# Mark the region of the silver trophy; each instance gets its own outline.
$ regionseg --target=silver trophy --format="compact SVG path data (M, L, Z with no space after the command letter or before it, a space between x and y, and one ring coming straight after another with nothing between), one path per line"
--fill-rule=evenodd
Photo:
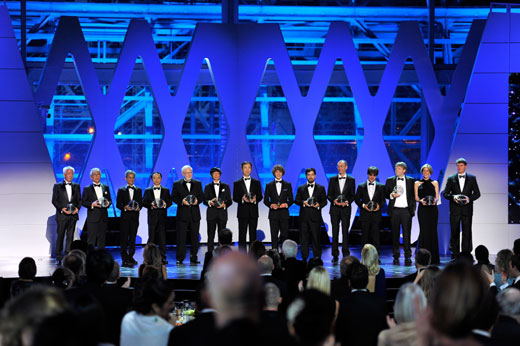
M420 202L425 202L425 205L430 206L432 206L436 205L436 200L434 196L426 196L420 200L422 201Z
M75 207L72 203L68 203L66 206L67 213L68 212L72 213L74 212L76 208Z
M214 206L218 208L222 206L224 203L224 201L223 200L219 198L216 198L212 200Z
M376 203L373 201L369 201L366 205L369 211L375 211L377 208L377 203Z
M159 209L167 207L166 206L166 202L163 200L159 198L155 199L152 203L152 205Z
M460 205L465 205L469 203L469 201L468 197L462 194L458 194L460 195L455 195L454 198Z
M254 197L255 199L255 195L254 195L250 192L248 192L245 194L247 201L251 203L253 199Z
M313 197L309 197L306 201L310 206L314 206L317 202L316 198L312 196Z
M398 185L396 185L393 189L393 193L395 194L399 194L400 196L404 194L404 188L402 186Z
M101 206L103 208L107 208L110 204L109 200L103 197L100 197L97 201L100 207Z
M194 205L195 203L196 197L193 195L187 195L185 198L185 199L190 206Z
M139 203L137 201L133 200L131 200L130 202L129 200L128 206L128 210L132 211L136 211L139 207Z
M340 203L345 203L347 201L345 196L343 195L339 195L336 199L337 202Z

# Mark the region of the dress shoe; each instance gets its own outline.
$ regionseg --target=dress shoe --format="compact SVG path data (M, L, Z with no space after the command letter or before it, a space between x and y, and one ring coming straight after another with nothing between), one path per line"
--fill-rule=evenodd
M394 258L393 263L393 265L399 265L400 263L398 258Z
M138 265L138 263L133 257L128 261L130 263L128 264L134 265Z
M183 261L179 260L177 260L176 263L176 265L183 265Z
M410 258L406 258L405 261L405 266L411 266L412 264L412 260Z
M162 262L163 265L167 265L168 263L169 262L165 259L163 259Z
M200 260L199 262L197 258L193 258L191 259L190 260L190 264L200 264Z

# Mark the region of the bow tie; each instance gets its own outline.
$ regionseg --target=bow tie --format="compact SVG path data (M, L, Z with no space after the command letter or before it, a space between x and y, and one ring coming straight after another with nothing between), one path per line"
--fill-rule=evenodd
M245 181L247 181L251 179L252 178L244 178Z
M314 184L307 184L307 187L309 187L313 188L314 186Z
M186 180L184 181L186 184L190 183L191 185L191 180Z
M152 189L156 190L160 190L162 188L160 187L155 187Z
M93 184L94 187L101 187L101 184Z
M465 179L465 175L459 175L459 179Z
M217 186L221 185L218 183L213 183L213 185Z
M281 185L282 181L281 180L279 181L275 181L276 183L280 183Z
M346 179L346 177L339 177L339 180Z
M397 178L397 180L402 181L404 181L404 178Z
M128 190L129 189L135 190L135 187L133 186L128 186Z
M65 182L67 183L64 184L70 186L72 184L70 183Z
M372 186L374 185L374 183L370 183L367 185Z

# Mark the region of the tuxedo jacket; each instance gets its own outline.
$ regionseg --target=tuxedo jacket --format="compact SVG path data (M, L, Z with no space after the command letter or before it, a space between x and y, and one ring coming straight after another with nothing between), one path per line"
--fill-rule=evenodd
M201 216L199 206L204 200L202 185L200 181L195 179L191 179L191 190L188 190L186 183L184 179L180 179L174 182L171 195L173 202L177 204L177 219L184 221L196 221L201 219ZM187 195L192 195L196 197L197 201L197 204L191 206L187 206L183 204L183 200Z
M274 180L266 184L264 199L264 203L269 209L268 219L289 219L289 208L285 208L280 208L276 210L270 208L271 204L280 204L287 203L289 207L294 203L292 184L282 179L282 183L281 192L279 196L276 188L276 181Z
M91 222L108 221L108 208L100 207L96 207L92 208L92 203L98 200L93 183L88 186L84 187L82 197L82 204L87 210L87 220ZM111 195L108 186L101 183L102 194L104 198L112 203Z
M309 221L318 222L322 221L321 211L327 203L327 197L324 186L316 183L315 184L313 192L313 195L316 199L319 204L319 208L309 207L305 207L303 203L305 201L310 197L308 192L307 183L303 184L298 187L295 199L295 203L300 206L300 221Z
M337 175L330 178L328 188L327 195L327 199L330 201L331 205L328 213L332 215L337 214L341 214L339 213L344 212L351 213L351 205L355 198L355 180L353 177L346 175L346 180L344 185L343 190L340 191L339 178ZM333 201L336 200L339 195L343 195L348 202L348 206L344 207L336 206Z
M138 217L140 211L126 211L125 208L131 200L128 185L119 188L117 195L116 202L116 206L121 212L121 217ZM138 204L140 209L143 205L142 194L142 189L134 185L135 189L134 191L133 198Z
M405 175L407 200L408 208L412 217L415 215L415 210L416 206L414 185L416 180L411 177ZM391 216L394 208L395 200L390 198L390 194L392 194L397 181L397 177L393 176L386 180L385 189L386 198L390 200L389 201L387 211L388 215Z
M203 203L208 207L206 213L206 220L210 221L215 219L226 220L228 219L228 215L227 210L232 203L231 193L229 185L220 181L219 188L219 198L225 203L226 207L220 209L215 206L210 206L208 202L217 197L216 196L213 181L207 184L204 189L204 198Z
M473 175L466 173L465 184L462 192L460 189L458 173L452 175L448 177L443 195L450 203L450 214L455 215L472 216L473 212L473 201L477 200L481 196L477 182L476 177ZM462 194L468 196L470 201L467 205L459 205L453 200L453 196L458 194Z
M385 186L379 182L375 181L375 189L374 194L372 199L370 199L368 191L368 187L367 180L359 185L356 192L355 201L360 211L360 221L367 221L371 216L374 217L374 216L381 217L382 213L382 209L384 206L386 201L385 190ZM363 208L363 204L367 204L371 201L379 204L380 209L376 212L368 212Z
M170 193L168 188L161 186L160 197L166 204L166 208L152 208L152 205L155 200L155 196L153 186L152 186L145 189L143 199L143 205L148 211L148 223L152 223L160 220L165 221L167 217L167 210L172 204Z
M66 208L67 204L72 203L79 210L81 207L81 194L80 185L76 183L71 183L72 192L71 197L71 201L68 200L67 192L65 186L65 181L54 184L53 188L52 203L56 209L56 220L61 220L65 219L68 215L63 213L61 209ZM76 221L79 213L74 214L76 215L72 215Z
M260 181L251 177L250 190L251 193L256 196L256 203L244 203L242 199L245 194L247 193L247 189L243 178L240 179L234 182L233 195L233 201L238 204L237 213L238 218L259 218L258 208L258 204L262 201L263 197Z

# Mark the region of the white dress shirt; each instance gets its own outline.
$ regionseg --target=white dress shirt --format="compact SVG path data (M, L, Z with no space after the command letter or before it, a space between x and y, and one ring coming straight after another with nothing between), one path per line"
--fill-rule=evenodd
M277 183L277 181L281 181L280 182L283 180L276 180L275 178L275 184L278 196L280 196L281 195L282 185L281 183Z
M72 198L72 187L70 182L69 184L66 180L65 183L66 192L68 197L68 201L71 202Z
M214 189L216 198L218 199L219 197L220 185L220 181L215 182L214 180L213 185ZM219 185L214 185L217 184Z
M376 182L374 181L372 184L371 182L367 180L367 188L370 201L371 200L372 200L375 193L375 186Z
M189 182L185 180L186 186L189 192L191 192L191 181Z
M462 193L463 190L465 185L465 182L467 178L466 173L462 174L457 174L457 178L458 180L461 193ZM461 178L461 176L464 176L464 178Z
M128 185L128 189L130 198L130 200L134 200L134 194L135 190L134 190L135 188L135 185L129 186L131 185ZM134 189L131 188L129 187L133 187Z
M103 194L101 184L98 185L100 186L95 186L94 184L94 190L96 194L96 196L98 200L102 197L103 197Z
M394 207L401 208L407 208L408 206L407 200L406 179L407 178L403 177L402 180L398 180L401 178L396 178L396 186L402 186L404 192L399 197L395 199L395 202Z
M307 187L309 195L309 197L312 197L313 196L313 192L315 187L315 183L314 182L312 183L307 183ZM312 187L308 185L311 184L312 184Z
M346 182L346 179L347 175L342 176L338 174L338 179L340 190L340 194L343 190ZM340 178L344 178L345 179L340 179Z
M161 185L157 186L154 185L153 187L153 191L155 200L160 200L161 198ZM159 188L158 190L155 188Z
M246 188L246 190L249 194L250 190L251 182L251 177L244 177L246 176L243 177Z

